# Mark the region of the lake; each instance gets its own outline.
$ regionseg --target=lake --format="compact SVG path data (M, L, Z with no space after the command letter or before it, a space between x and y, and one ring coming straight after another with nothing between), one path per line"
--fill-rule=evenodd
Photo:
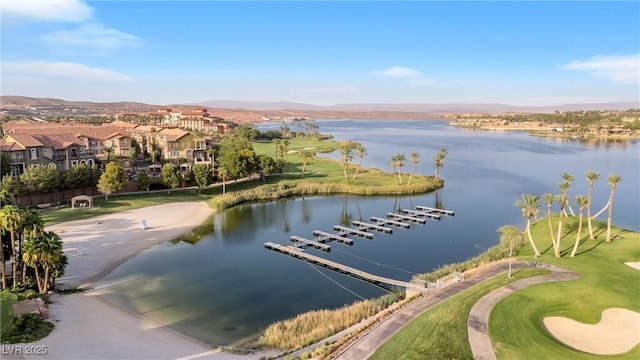
M333 135L338 140L351 140L363 143L368 153L363 162L363 167L376 167L390 172L389 159L393 154L418 152L421 157L415 171L420 174L433 174L433 156L443 146L449 151L439 175L445 180L444 188L430 194L408 197L384 197L338 196L289 199L270 203L241 205L216 215L208 221L209 233L197 242L173 241L153 248L128 261L99 282L108 299L134 312L150 318L194 338L213 345L241 345L256 338L260 330L272 322L314 309L338 307L360 299L376 297L386 293L383 289L263 248L265 241L287 244L291 235L312 238L313 229L331 232L334 225L375 216L382 217L395 209L437 205L456 212L454 217L443 217L441 221L429 221L424 225L412 225L409 230L395 229L392 235L377 233L372 240L355 237L352 247L333 242L331 252L308 250L314 254L372 273L401 280L409 280L414 273L428 272L444 264L466 260L498 242L497 228L510 223L523 228L525 221L513 203L523 193L559 192L560 173L566 172L576 176L568 195L586 194L585 171L598 171L604 178L596 182L593 194L594 209L598 210L605 205L609 194L605 176L615 172L623 177L616 190L613 217L616 225L638 231L640 227L640 199L638 192L640 170L639 141L588 143L567 139L533 137L523 132L492 132L448 126L445 121L377 120L317 120L320 132ZM260 129L279 128L280 124L265 124ZM409 172L412 161L408 160L404 171Z

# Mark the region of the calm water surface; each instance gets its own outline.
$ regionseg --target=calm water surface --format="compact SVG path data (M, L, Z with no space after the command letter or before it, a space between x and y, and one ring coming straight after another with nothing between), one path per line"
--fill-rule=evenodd
M363 143L368 153L362 165L391 171L387 161L393 154L418 152L421 156L416 173L433 174L433 156L442 147L446 147L449 154L439 174L445 179L445 187L436 193L412 197L369 197L343 196L303 198L269 203L238 206L215 216L208 222L210 233L197 242L173 241L149 250L122 265L98 284L106 293L107 298L128 309L161 322L178 331L211 344L241 344L255 338L260 330L272 322L314 309L337 307L362 298L378 297L386 292L382 289L263 248L266 241L287 244L291 235L312 238L312 231L317 229L330 232L334 225L385 214L395 209L438 205L457 212L455 217L448 217L406 230L395 230L393 235L377 233L372 241L356 237L353 247L332 242L332 252L326 253L314 250L310 252L372 273L409 281L413 273L427 272L440 265L464 260L497 243L496 229L505 224L525 225L519 211L512 203L523 193L559 192L560 173L567 172L577 177L569 195L586 194L585 171L594 169L604 176L613 173L622 175L624 180L617 186L613 217L617 225L640 231L640 200L638 196L640 146L637 142L588 144L569 140L531 137L525 133L490 132L453 128L440 121L319 120L320 132L333 134L337 140L347 139ZM603 207L610 191L604 179L597 182L594 191L594 208ZM408 160L405 172L411 168Z

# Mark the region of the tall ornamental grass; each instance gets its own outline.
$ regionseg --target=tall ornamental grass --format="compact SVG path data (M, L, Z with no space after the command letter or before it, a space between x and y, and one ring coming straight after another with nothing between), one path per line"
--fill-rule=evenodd
M260 344L286 351L299 349L317 342L352 326L367 318L376 314L385 308L402 298L401 294L391 293L378 298L360 301L332 310L326 309L307 312L290 319L276 322L267 327L259 339Z

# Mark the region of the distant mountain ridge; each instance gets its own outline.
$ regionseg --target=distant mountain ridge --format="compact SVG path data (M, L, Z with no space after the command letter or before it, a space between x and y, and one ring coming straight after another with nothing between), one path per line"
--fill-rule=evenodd
M442 113L465 112L491 113L508 112L542 112L590 110L625 110L633 108L640 108L640 102L622 102L600 103L567 104L552 106L522 106L494 103L427 103L421 104L417 103L397 104L386 103L340 104L325 106L283 101L275 102L254 102L234 100L215 100L194 104L195 105L216 108L252 110L257 111L282 111L286 110L309 111L376 112L409 112Z
M458 113L472 113L533 112L547 113L557 111L600 110L625 110L635 108L640 108L640 102L617 102L601 103L567 104L552 106L522 106L494 103L413 103L402 104L384 103L340 104L325 106L283 101L273 102L255 102L236 100L216 100L204 102L167 105L173 107L183 107L200 106L215 109L235 110L245 112L257 112L269 115L280 115L284 112L291 111L293 115L302 115L305 111L313 115L317 115L322 112L335 113L345 117L347 113L380 114L388 113L433 114ZM36 98L20 96L8 96L2 95L0 99L0 104L7 107L52 106L81 107L87 109L99 109L123 111L153 111L165 105L158 105L135 102L103 102L73 101L51 98Z

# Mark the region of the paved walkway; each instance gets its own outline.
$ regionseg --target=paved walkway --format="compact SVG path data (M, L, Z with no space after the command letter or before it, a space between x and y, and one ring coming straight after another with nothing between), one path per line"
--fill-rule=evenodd
M473 286L508 270L508 262L501 262L485 268L474 274L474 276L444 289L438 292L434 292L407 306L386 319L380 324L367 333L362 335L360 339L351 344L348 348L338 355L336 359L345 360L361 360L370 357L378 347L405 325L417 316L448 298ZM512 265L513 269L531 268L536 267L536 264L521 262L517 262Z
M538 276L522 279L497 289L484 296L474 305L470 311L467 323L468 336L474 360L495 360L496 356L491 341L488 331L488 322L490 314L494 306L501 300L515 292L532 285L549 282L574 280L578 278L577 273L552 265L542 265L541 267L553 272L549 275Z

